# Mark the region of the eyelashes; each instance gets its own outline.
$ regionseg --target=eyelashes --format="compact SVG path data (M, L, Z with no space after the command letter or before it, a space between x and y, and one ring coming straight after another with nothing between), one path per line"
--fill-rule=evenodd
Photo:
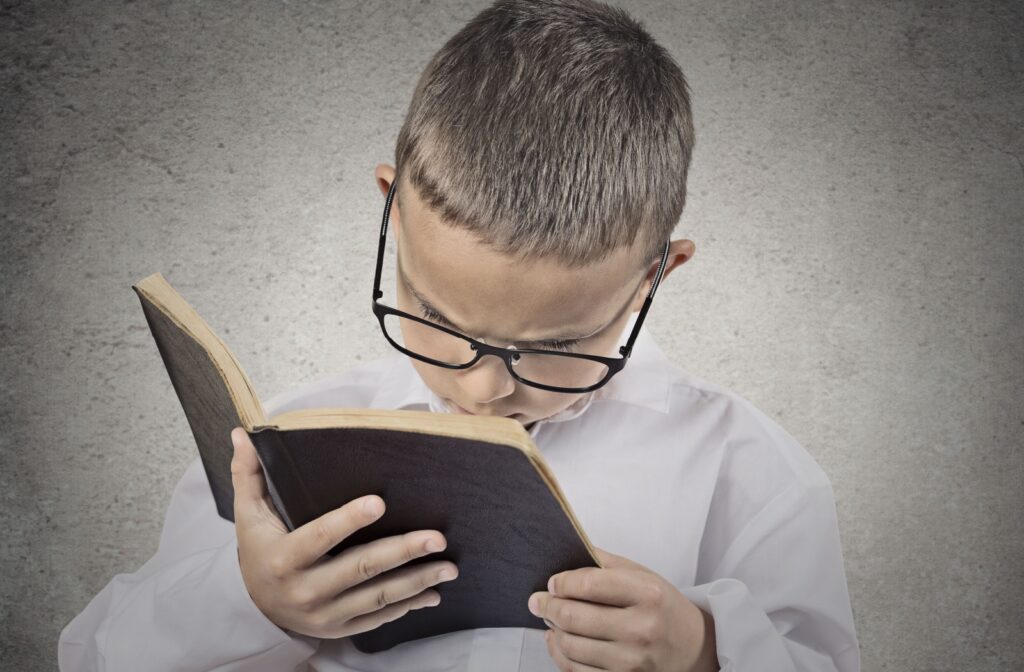
M555 341L541 341L534 344L539 348L567 352L571 351L574 347L580 343L582 339L571 339L573 340ZM420 311L423 317L454 330L454 326L434 311L420 304Z

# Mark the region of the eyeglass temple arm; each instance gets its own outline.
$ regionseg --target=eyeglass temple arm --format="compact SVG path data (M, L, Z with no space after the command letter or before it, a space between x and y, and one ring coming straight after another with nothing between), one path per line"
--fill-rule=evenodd
M397 179L392 181L387 197L381 224L378 252L375 273L373 296L374 303L383 296L383 292L379 289L383 262L383 253L386 242L386 234L391 206L396 189Z
M619 353L625 357L629 357L635 341L639 333L639 329L642 324L652 302L653 298L662 276L669 252L670 242L666 242L662 257L650 290L640 311L636 320L634 328L626 344L620 348Z

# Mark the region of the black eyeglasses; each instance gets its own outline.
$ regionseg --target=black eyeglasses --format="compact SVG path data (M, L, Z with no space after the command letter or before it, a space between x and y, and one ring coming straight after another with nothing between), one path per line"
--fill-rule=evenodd
M485 355L493 355L502 359L513 378L524 384L550 391L566 393L584 393L600 388L625 366L662 276L669 250L667 241L651 288L640 311L626 344L619 348L620 358L611 358L597 355L551 350L493 346L426 319L383 304L378 301L384 294L379 290L390 210L397 183L394 179L387 195L381 227L374 282L372 309L388 342L399 351L418 360L447 369L468 369Z

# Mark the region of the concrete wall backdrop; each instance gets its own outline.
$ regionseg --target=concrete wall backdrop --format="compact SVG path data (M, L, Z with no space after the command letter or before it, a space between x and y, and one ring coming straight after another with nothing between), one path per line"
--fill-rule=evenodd
M1022 7L1012 2L656 1L627 6L677 58L693 86L698 139L688 205L675 234L695 240L698 253L661 288L647 324L669 355L686 370L736 390L777 420L811 452L833 481L864 670L1008 670L1022 667L1022 521L1024 164ZM229 343L264 398L390 352L368 307L382 198L371 177L376 162L393 162L394 141L417 76L434 50L486 3L426 0L417 2L3 2L0 8L0 190L2 194L0 484L3 501L0 585L0 667L6 670L55 670L58 632L116 573L136 571L154 552L170 492L197 451L130 284L161 271Z

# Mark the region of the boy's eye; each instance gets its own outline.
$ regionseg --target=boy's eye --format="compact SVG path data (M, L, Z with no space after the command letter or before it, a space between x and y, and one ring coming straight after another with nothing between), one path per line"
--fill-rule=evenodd
M540 349L547 349L567 352L572 350L580 341L580 339L575 339L564 341L544 341L528 344L523 344ZM420 305L421 314L425 318L454 330L454 326L434 311L424 306Z

